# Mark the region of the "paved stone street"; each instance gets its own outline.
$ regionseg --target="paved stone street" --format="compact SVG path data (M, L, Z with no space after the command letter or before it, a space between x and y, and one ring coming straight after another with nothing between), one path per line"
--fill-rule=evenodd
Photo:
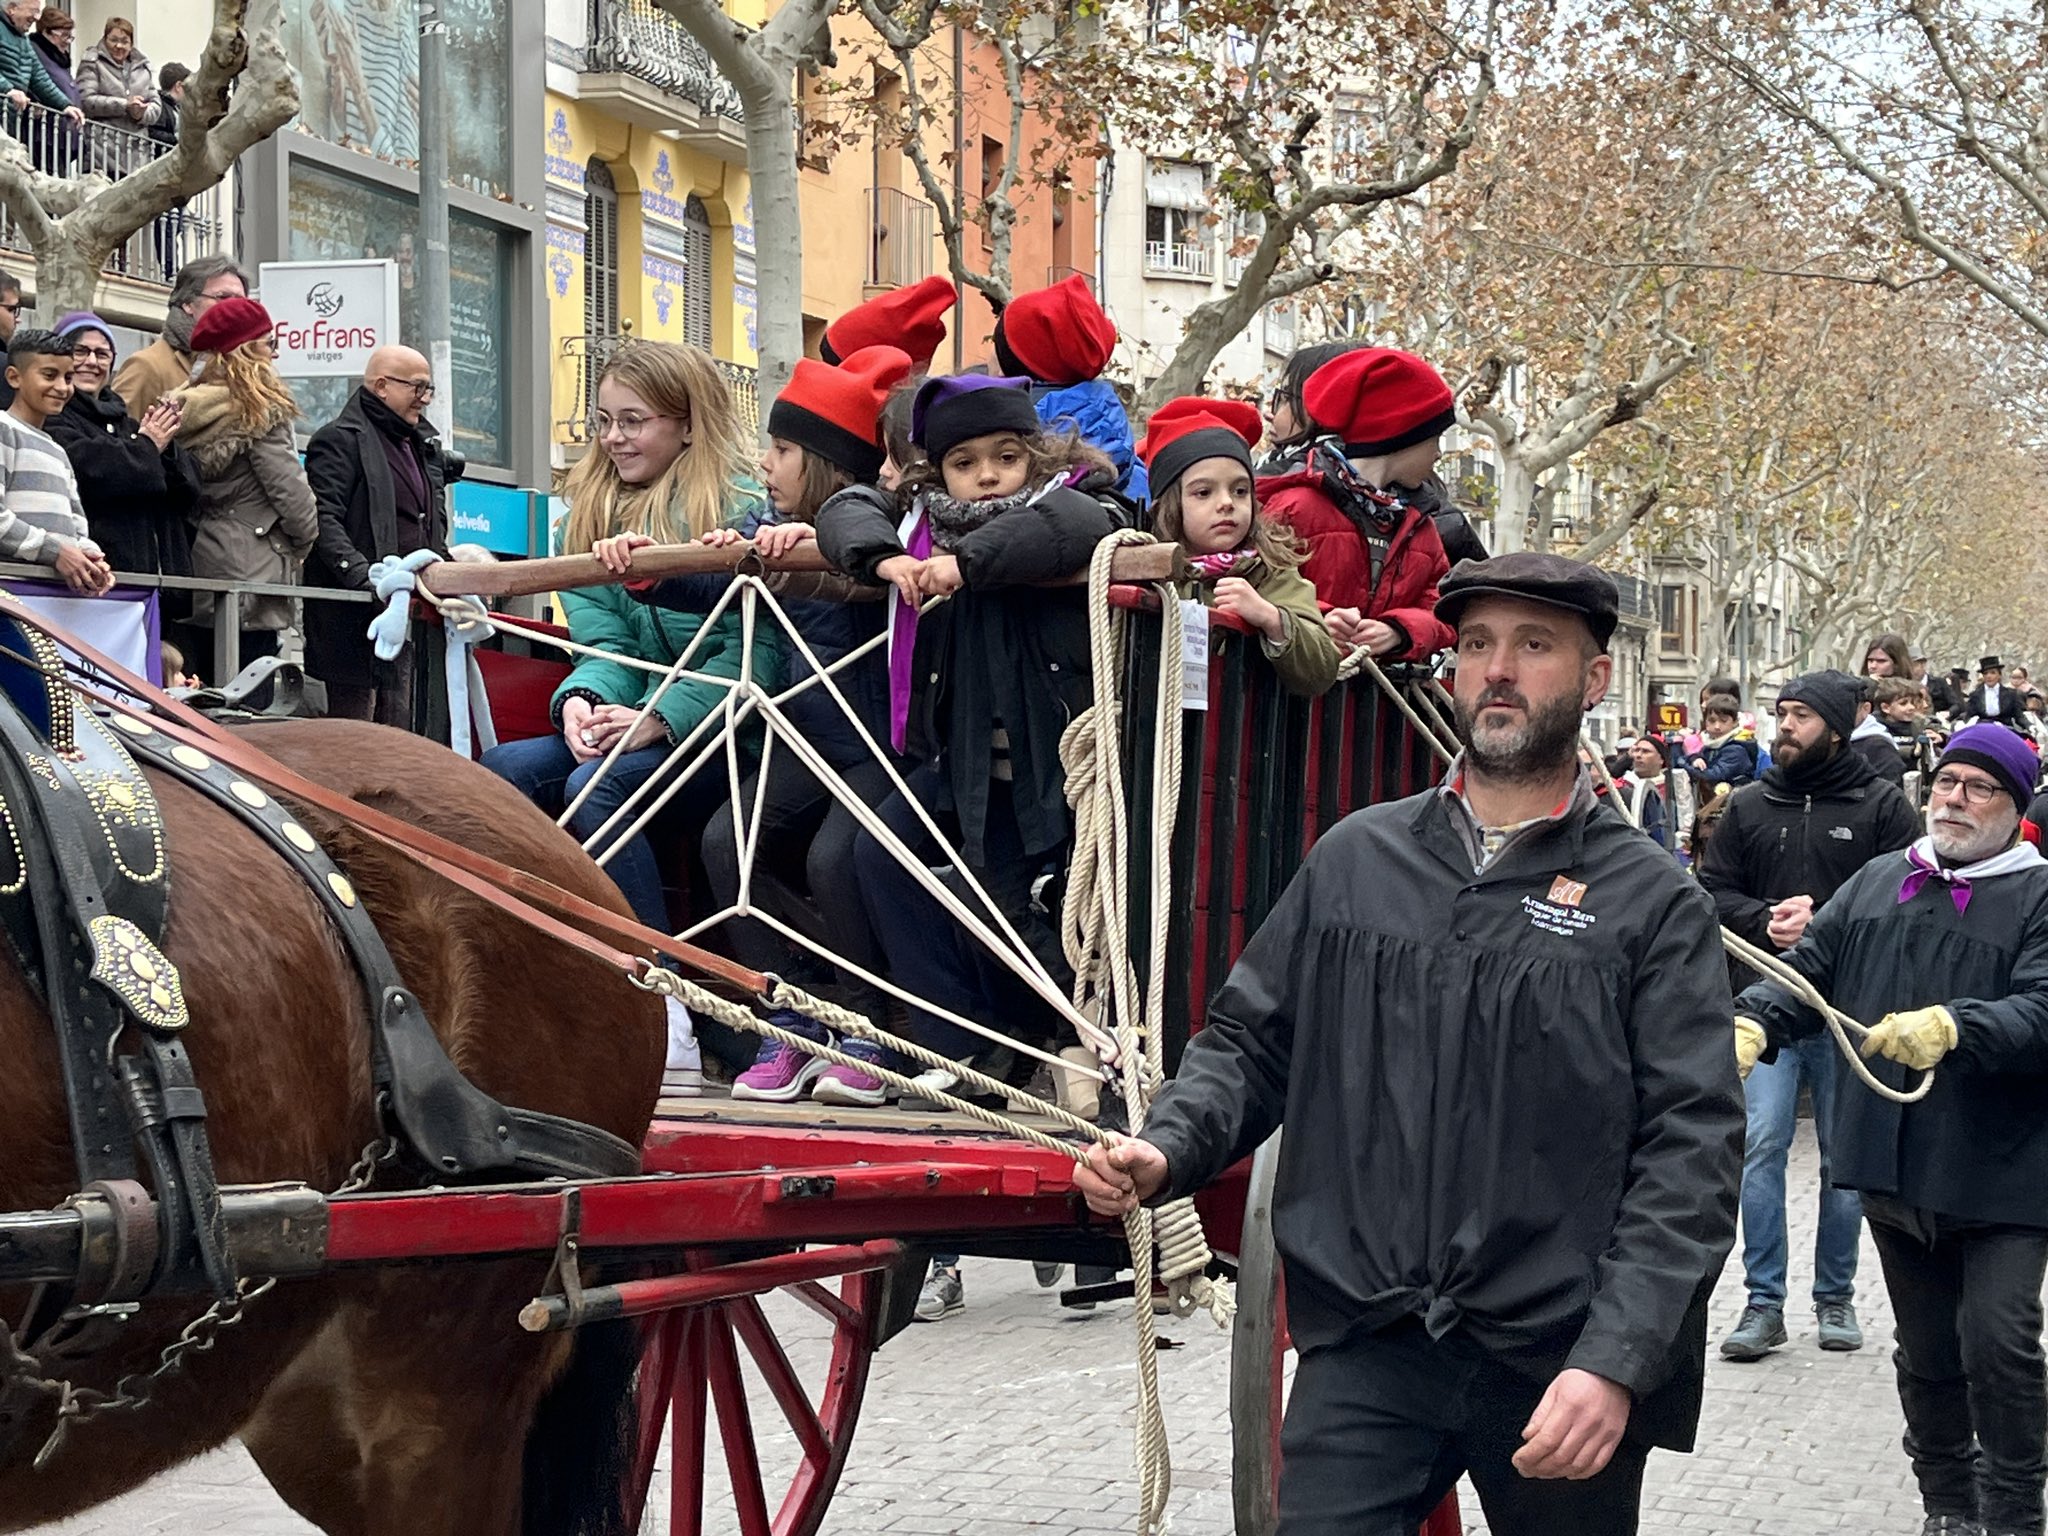
M1131 1530L1130 1426L1134 1379L1128 1306L1082 1315L1061 1313L1022 1264L967 1261L967 1312L938 1325L914 1327L879 1354L851 1459L825 1531L913 1536L1023 1532L1049 1536ZM1899 1415L1889 1368L1889 1319L1875 1257L1867 1242L1858 1300L1871 1345L1854 1356L1822 1356L1814 1346L1811 1313L1791 1308L1792 1344L1758 1366L1711 1365L1701 1454L1652 1458L1644 1531L1902 1536L1918 1531L1918 1506L1898 1443ZM1173 1528L1185 1536L1218 1536L1231 1530L1225 1340L1205 1321L1162 1320L1162 1332L1181 1344L1160 1357L1176 1467ZM179 1471L136 1495L52 1530L65 1536L303 1535L313 1529L284 1509L243 1454L232 1448ZM1817 1157L1809 1125L1802 1125L1792 1170L1793 1294L1809 1284ZM800 1341L813 1315L781 1304L771 1311L807 1381L814 1381L820 1353ZM1731 1326L1742 1304L1739 1261L1732 1262L1715 1298L1714 1338ZM793 1441L763 1443L775 1503L774 1469L790 1464ZM736 1528L720 1488L706 1494L718 1532ZM784 1423L766 1392L754 1391L756 1426ZM667 1532L664 1481L645 1529ZM1468 1500L1467 1531L1486 1530Z

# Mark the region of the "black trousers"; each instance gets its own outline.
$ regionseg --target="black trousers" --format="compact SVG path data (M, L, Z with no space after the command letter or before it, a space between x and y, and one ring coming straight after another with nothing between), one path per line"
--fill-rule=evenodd
M861 896L853 855L858 823L787 749L772 755L764 797L749 903L873 974L883 974L886 966ZM736 918L721 926L736 958L751 969L776 972L833 1002L859 1011L886 1027L886 995L854 975L837 971L759 921ZM702 853L714 900L721 910L737 901L741 881L738 838L729 802L714 812L703 833ZM893 790L883 767L870 760L838 771L868 806L879 805ZM743 820L752 817L759 775L742 782L738 803Z
M1302 1355L1283 1425L1279 1536L1412 1536L1464 1473L1470 1476L1494 1536L1635 1536L1647 1449L1625 1439L1601 1473L1583 1481L1527 1479L1510 1464L1546 1385L1501 1366L1457 1333L1433 1341L1417 1319Z
M966 931L870 834L857 834L853 853L862 896L894 981L916 995L1013 1037L1074 1043L1071 1026ZM1065 867L1066 850L1026 856L1006 783L992 783L984 833L984 863L971 868L996 906L1062 990L1070 989L1073 977L1062 950L1056 919L1033 908L1031 889L1044 873ZM970 910L987 917L978 898L969 893L901 796L892 794L877 814ZM960 1061L990 1051L991 1043L921 1008L910 1008L910 1036L920 1044ZM906 777L907 787L927 807L937 803L943 780L927 766Z
M1929 1515L1950 1514L1981 1520L1991 1532L2039 1536L2044 1531L2044 1482L2048 1482L2048 1365L2044 1365L2042 1287L2048 1267L2048 1230L1968 1222L1868 1196L1865 1206L1896 1319L1895 1365L1906 1430L1903 1441Z

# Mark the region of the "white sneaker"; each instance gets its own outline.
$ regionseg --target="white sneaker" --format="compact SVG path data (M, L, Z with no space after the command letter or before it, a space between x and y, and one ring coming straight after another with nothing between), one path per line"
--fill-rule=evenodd
M902 1108L914 1113L934 1111L942 1106L929 1095L936 1093L950 1093L961 1084L959 1075L945 1068L929 1067L911 1079L913 1091L904 1095L900 1102Z
M694 1098L703 1096L704 1084L700 1047L695 1037L693 1019L679 999L667 996L664 1000L667 1012L668 1044L661 1096L671 1098Z

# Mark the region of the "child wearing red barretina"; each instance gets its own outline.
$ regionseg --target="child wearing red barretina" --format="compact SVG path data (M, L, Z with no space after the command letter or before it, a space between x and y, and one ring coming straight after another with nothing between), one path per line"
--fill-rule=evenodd
M1195 575L1190 592L1207 606L1238 619L1254 631L1266 656L1289 691L1306 696L1321 695L1336 682L1340 657L1320 613L1314 589L1298 570L1303 558L1291 535L1262 517L1255 503L1252 452L1262 426L1257 408L1244 402L1181 396L1153 412L1138 451L1150 474L1154 532L1181 546Z
M1331 427L1307 446L1301 467L1257 481L1258 501L1267 516L1290 529L1308 550L1301 571L1330 610L1325 620L1336 641L1388 661L1420 661L1453 644L1451 628L1434 615L1438 584L1450 567L1431 516L1394 488L1424 485L1439 456L1442 433L1455 423L1454 395L1439 374L1420 356L1391 348L1365 347L1339 354L1311 375L1301 394L1310 419Z
M860 579L892 585L891 728L915 766L908 779L911 794L938 820L994 902L1063 990L1070 982L1054 915L1034 895L1044 876L1064 870L1072 830L1058 750L1066 725L1093 700L1086 590L1044 585L1085 570L1096 545L1122 522L1108 493L1117 475L1104 455L1070 435L1043 431L1024 379L959 376L928 379L915 398L911 437L926 457L909 466L894 496L859 486L831 498L817 521L817 538L827 559ZM854 846L861 887L894 979L908 991L953 1013L1015 1034L1057 1036L1057 1016L1020 987L872 837L864 832ZM1003 1075L1013 1054L913 1006L910 1032L922 1045ZM891 830L931 865L943 862L911 808L898 796L881 810ZM935 1088L955 1087L955 1075L938 1069L924 1079ZM950 599L919 618L916 605L939 593Z

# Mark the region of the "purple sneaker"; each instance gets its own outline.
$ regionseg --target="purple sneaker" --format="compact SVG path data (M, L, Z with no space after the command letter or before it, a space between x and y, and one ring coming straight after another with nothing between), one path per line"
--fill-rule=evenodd
M886 1102L887 1088L872 1072L834 1063L828 1066L818 1080L812 1092L814 1100L824 1104L852 1107L875 1107ZM869 1066L881 1065L882 1047L868 1041L849 1038L841 1040L839 1050Z
M794 1101L805 1094L828 1066L822 1059L776 1040L763 1039L754 1064L735 1079L731 1092L732 1099L784 1103ZM810 1018L790 1012L778 1011L771 1014L768 1022L822 1044L828 1039L827 1032Z

